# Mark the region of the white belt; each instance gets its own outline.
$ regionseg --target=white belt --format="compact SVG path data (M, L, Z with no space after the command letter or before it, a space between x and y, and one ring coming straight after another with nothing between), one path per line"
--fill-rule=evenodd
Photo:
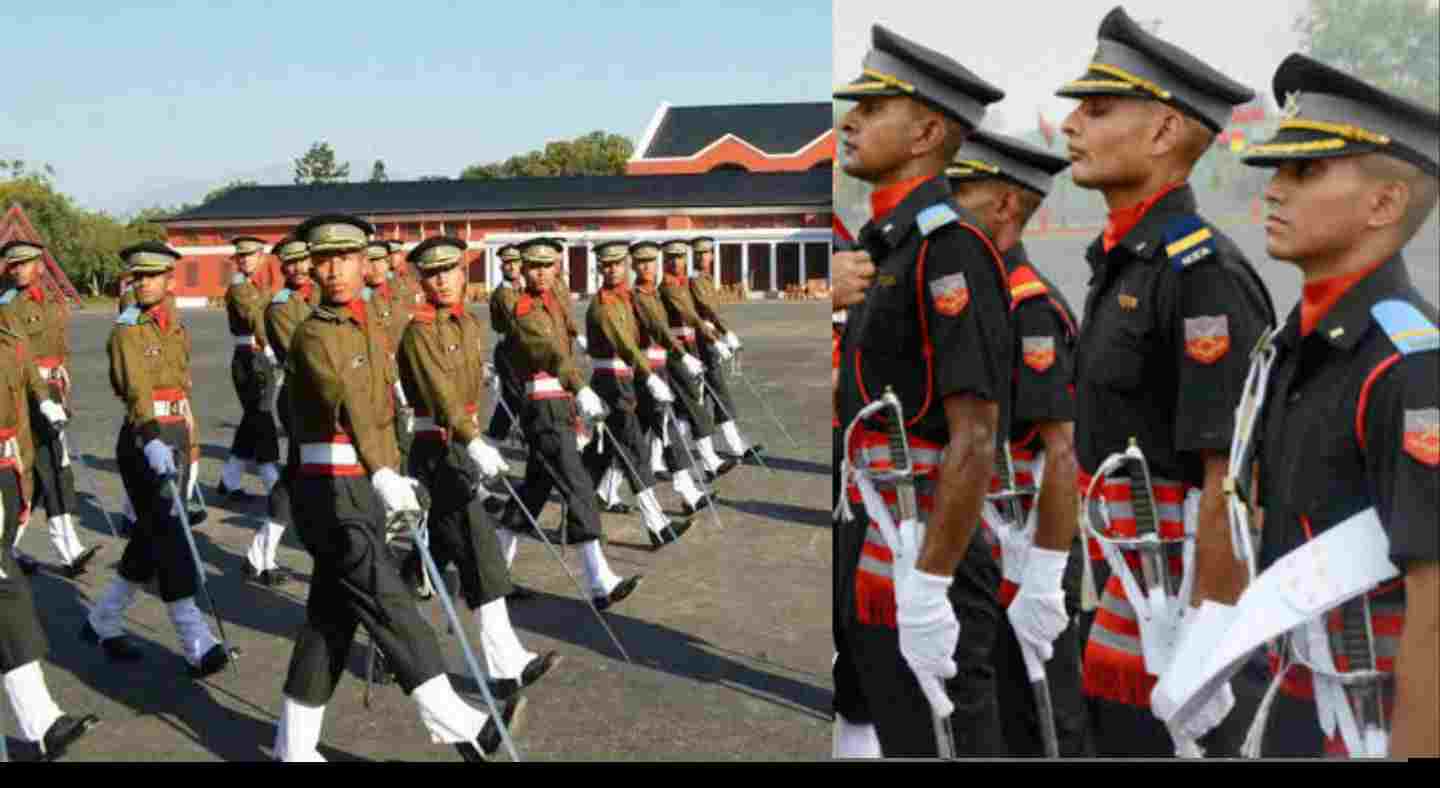
M159 400L153 401L153 413L156 418L175 417L185 417L189 414L188 399L183 399L174 401Z
M52 366L36 365L45 380L59 380L63 378L63 374L65 369L63 365Z
M668 357L668 352L665 348L653 347L645 350L648 359L653 362L665 362Z
M12 460L18 457L18 443L16 437L9 437L0 442L0 461L8 460Z
M234 345L238 348L249 348L254 349L258 346L253 335L245 335L241 336L234 336Z
M619 375L633 375L633 369L621 359L615 358L594 358L592 366L593 370L597 371L602 370L607 370Z
M694 340L696 335L695 329L688 326L683 326L681 327L673 328L672 331L675 336L685 339Z
M352 444L329 443L309 443L301 445L300 450L301 463L308 465L358 465L359 461L357 452Z
M533 396L547 394L564 394L565 392L558 378L548 377L529 380L526 384L525 390L527 395Z

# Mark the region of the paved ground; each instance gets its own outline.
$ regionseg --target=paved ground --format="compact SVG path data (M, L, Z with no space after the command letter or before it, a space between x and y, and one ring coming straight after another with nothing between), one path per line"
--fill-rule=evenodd
M800 446L790 445L743 383L733 381L743 432L766 445L771 473L753 465L739 468L719 482L721 529L705 516L681 543L652 554L637 518L605 515L609 559L618 574L645 573L645 582L633 597L606 615L635 662L625 664L554 559L536 541L522 541L514 572L516 580L543 593L538 600L512 604L511 613L523 642L531 651L558 649L566 661L527 693L528 703L516 739L525 760L787 760L827 758L830 685L829 383L824 304L765 302L725 307L746 345L743 366ZM244 553L264 512L262 498L235 506L217 501L214 488L240 413L228 376L230 352L222 312L185 313L196 340L195 393L203 450L200 477L212 509L195 535L227 634L244 652L237 669L198 683L187 678L164 606L154 594L141 595L128 621L147 658L135 668L117 669L76 637L89 606L113 576L125 543L110 537L101 506L118 515L120 505L113 447L122 412L108 385L104 346L113 315L81 312L72 321L72 377L78 389L71 450L95 456L98 470L77 478L83 510L81 541L105 546L87 574L73 582L43 572L33 580L51 650L45 676L62 709L99 714L104 723L71 750L70 761L261 760L270 757L293 634L302 620L311 560L289 532L278 558L299 580L274 591L245 582ZM459 760L452 748L430 744L412 703L394 686L377 688L372 709L362 707L365 639L362 634L351 657L351 667L327 711L321 751L332 760ZM442 607L434 601L422 608L438 628L456 687L473 689L455 638L447 635ZM56 562L42 519L29 528L21 547L41 560ZM34 751L18 741L6 714L13 758L24 758ZM661 505L678 514L679 498L665 487ZM541 524L553 528L559 505L551 504ZM572 549L564 558L578 574L579 558ZM247 476L246 488L258 494L260 480Z

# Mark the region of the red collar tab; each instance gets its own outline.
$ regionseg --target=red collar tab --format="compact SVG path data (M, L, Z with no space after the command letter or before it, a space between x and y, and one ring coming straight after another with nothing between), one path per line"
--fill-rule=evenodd
M27 288L26 293L34 302L41 304L45 304L45 291L39 284L33 284Z
M1335 276L1305 284L1303 288L1301 306L1301 337L1308 336L1341 298L1355 285L1364 279L1385 263L1384 259L1357 272Z
M1166 185L1153 195L1128 208L1111 211L1102 238L1104 252L1108 253L1139 223L1150 209L1169 193L1185 185L1185 181L1177 181Z
M880 188L873 191L870 198L872 213L872 219L877 221L893 212L898 205L917 187L934 176L922 175Z

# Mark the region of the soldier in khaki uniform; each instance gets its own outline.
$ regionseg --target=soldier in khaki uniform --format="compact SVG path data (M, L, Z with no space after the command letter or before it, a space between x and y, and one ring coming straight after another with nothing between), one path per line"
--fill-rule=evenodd
M637 414L637 391L641 388L661 407L674 402L674 395L664 378L650 369L648 358L640 346L639 326L629 286L629 257L627 241L619 240L599 244L595 250L603 277L602 286L587 310L586 325L592 360L592 385L611 410L606 420L607 439L591 441L583 458L592 478L598 482L604 472L618 464L628 478L653 550L675 541L692 525L689 520L671 522L664 514L654 494L655 479L646 460L646 444Z
M758 458L763 450L763 445L749 446L739 431L735 419L737 411L726 380L718 345L724 345L731 353L741 350L741 342L722 320L718 311L718 298L713 276L714 238L702 236L690 240L696 274L688 279L696 313L708 331L698 332L697 344L706 366L706 385L716 404L714 416L719 434L725 441L729 450L720 455L742 459L749 456Z
M181 255L160 242L144 242L121 251L120 256L136 280L137 304L118 316L107 346L113 391L124 402L126 418L116 442L116 458L124 486L137 511L137 523L121 559L118 575L97 599L80 634L83 640L100 645L111 661L136 661L143 655L125 634L124 617L140 588L157 578L159 595L166 605L192 676L204 677L223 669L230 658L194 602L198 573L175 507L182 505L170 497L170 481L184 491L189 465L176 465L179 458L187 458L195 435L191 409L190 334L164 304L163 294L171 287L173 266Z
M407 317L412 316L416 308L426 300L406 267L406 255L403 243L392 240L385 242L389 255L389 272L387 276L394 294L397 305L405 311Z
M48 690L40 663L49 647L34 604L30 582L7 551L0 550L0 672L21 739L38 743L45 760L53 760L99 721L92 714L78 718L63 714ZM0 422L0 530L7 545L14 537L22 520L28 516L33 485L28 469L34 454L28 399L39 400L41 414L52 424L63 423L64 411L43 379L22 335L0 326Z
M69 357L67 321L68 308L47 295L40 278L43 264L44 246L16 239L0 248L9 288L0 293L0 325L7 323L25 339L36 365L55 401L64 406L69 396L70 381L66 366ZM37 496L35 503L46 509L51 542L62 561L64 574L71 579L81 574L100 547L84 548L79 541L73 521L73 513L78 510L73 471L60 432L51 429L38 412L42 401L30 398L31 422L38 426L35 433L36 455L32 466ZM35 566L32 559L17 554L17 560L31 573ZM16 537L16 550L24 530L23 525Z
M382 327L393 367L396 362L398 346L414 307L403 303L400 294L394 289L390 267L390 244L384 241L373 240L368 243L366 250L367 264L365 276L365 287L361 295ZM403 389L397 382L393 390L393 404L398 416L395 420L396 438L403 464L408 456L412 438L413 410L406 399Z
M493 364L499 389L497 394L512 411L519 408L524 399L522 386L515 377L511 360L514 342L510 325L515 304L525 289L524 277L521 273L519 250L516 246L507 243L498 250L497 255L501 262L502 282L490 296L489 303L491 326L497 337L493 353ZM510 434L513 426L510 413L497 401L486 436L495 442L504 441Z
M311 267L308 246L302 241L288 237L275 244L271 251L280 261L286 285L275 293L264 312L264 328L267 340L278 361L276 380L272 383L273 397L269 411L277 422L278 430L289 434L290 416L287 406L288 396L284 370L294 333L318 302L319 293L310 277ZM249 579L264 586L278 586L288 581L288 575L276 562L276 555L284 531L291 523L290 487L297 464L293 452L295 445L291 440L291 449L279 481L270 489L267 520L256 535L247 553Z
M399 365L400 380L417 411L416 441L408 462L411 473L433 493L429 519L430 551L440 572L452 561L458 566L462 594L478 623L488 675L517 689L533 684L555 664L559 655L551 650L543 658L523 648L511 625L505 598L513 588L492 518L482 506L483 482L509 469L497 450L480 433L478 417L484 390L483 327L464 307L464 242L450 237L433 237L416 246L408 256L418 272L427 301L419 307L401 342ZM423 570L418 552L413 552L402 568L402 576L413 586L419 586Z
M453 743L466 760L482 760L500 746L499 728L488 715L461 700L450 684L437 637L417 611L384 542L390 514L418 514L417 481L400 475L400 455L395 441L392 390L398 381L381 321L360 293L370 224L353 216L329 215L310 218L296 229L295 236L308 244L324 300L295 332L288 359L289 406L292 422L291 439L298 447L299 465L294 474L292 496L297 534L315 561L305 620L294 642L273 755L283 761L323 761L317 749L325 709L348 660L357 626L364 625L372 640L388 657L401 689L414 700L433 741ZM506 701L501 713L510 721L522 706L518 694Z
M688 353L698 352L697 338L701 333L714 346L722 361L728 361L732 356L728 343L720 344L714 330L706 326L696 309L686 270L686 258L690 249L685 241L671 241L662 246L667 273L660 287L661 299L666 309L669 332L682 342ZM672 353L669 361L674 379L682 383L677 389L677 399L687 419L703 464L708 474L723 476L736 466L736 460L722 460L715 452L713 445L714 424L705 405L700 387L704 377L681 377L680 360Z
M643 349L651 371L669 383L679 380L692 380L703 374L703 365L668 331L667 314L659 293L658 276L660 245L649 241L639 241L628 248L636 273L632 302L639 331L639 344ZM678 430L678 418L665 419L665 405L659 402L645 389L637 390L637 411L642 429L651 435L650 466L657 476L669 469L673 489L683 498L687 516L712 505L712 499L699 485L692 473L693 461ZM671 392L679 399L685 389L681 385L670 385Z
M219 496L237 498L245 495L241 486L247 466L254 468L264 483L267 496L278 478L279 443L273 419L268 411L272 380L277 371L277 361L264 330L264 310L272 295L260 281L260 266L265 247L261 239L249 235L232 239L236 269L225 297L229 329L235 344L231 365L232 379L244 413L233 439L229 456L221 473L218 488Z
M579 546L596 608L603 610L629 596L640 583L639 574L623 580L612 572L600 548L601 526L592 483L581 462L572 424L576 407L584 421L595 422L604 410L596 393L585 383L572 356L564 315L568 310L556 299L550 279L564 247L552 239L536 238L519 245L528 290L516 301L512 323L517 349L512 359L517 377L524 381L525 400L519 414L529 448L524 488L520 491L525 509L538 518L553 486L558 487L568 503L567 540ZM513 499L506 509L501 525L512 531L529 531L531 527ZM500 534L507 561L513 561L515 534Z

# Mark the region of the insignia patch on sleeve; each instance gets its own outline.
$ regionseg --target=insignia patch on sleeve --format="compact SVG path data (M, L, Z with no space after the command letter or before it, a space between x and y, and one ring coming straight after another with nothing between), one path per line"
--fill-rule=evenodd
M1048 370L1053 364L1055 360L1055 353L1054 338L1050 336L1042 336L1038 337L1022 337L1022 356L1024 364L1039 374Z
M1206 365L1213 364L1225 356L1230 348L1230 340L1227 315L1189 317L1184 320L1186 355L1196 362Z
M966 281L963 273L954 273L934 280L929 283L929 289L937 310L940 314L951 317L958 316L968 305L970 298Z
M1428 466L1440 466L1440 408L1431 408L1418 410L1405 410L1405 418L1403 448L1406 453L1416 460Z

